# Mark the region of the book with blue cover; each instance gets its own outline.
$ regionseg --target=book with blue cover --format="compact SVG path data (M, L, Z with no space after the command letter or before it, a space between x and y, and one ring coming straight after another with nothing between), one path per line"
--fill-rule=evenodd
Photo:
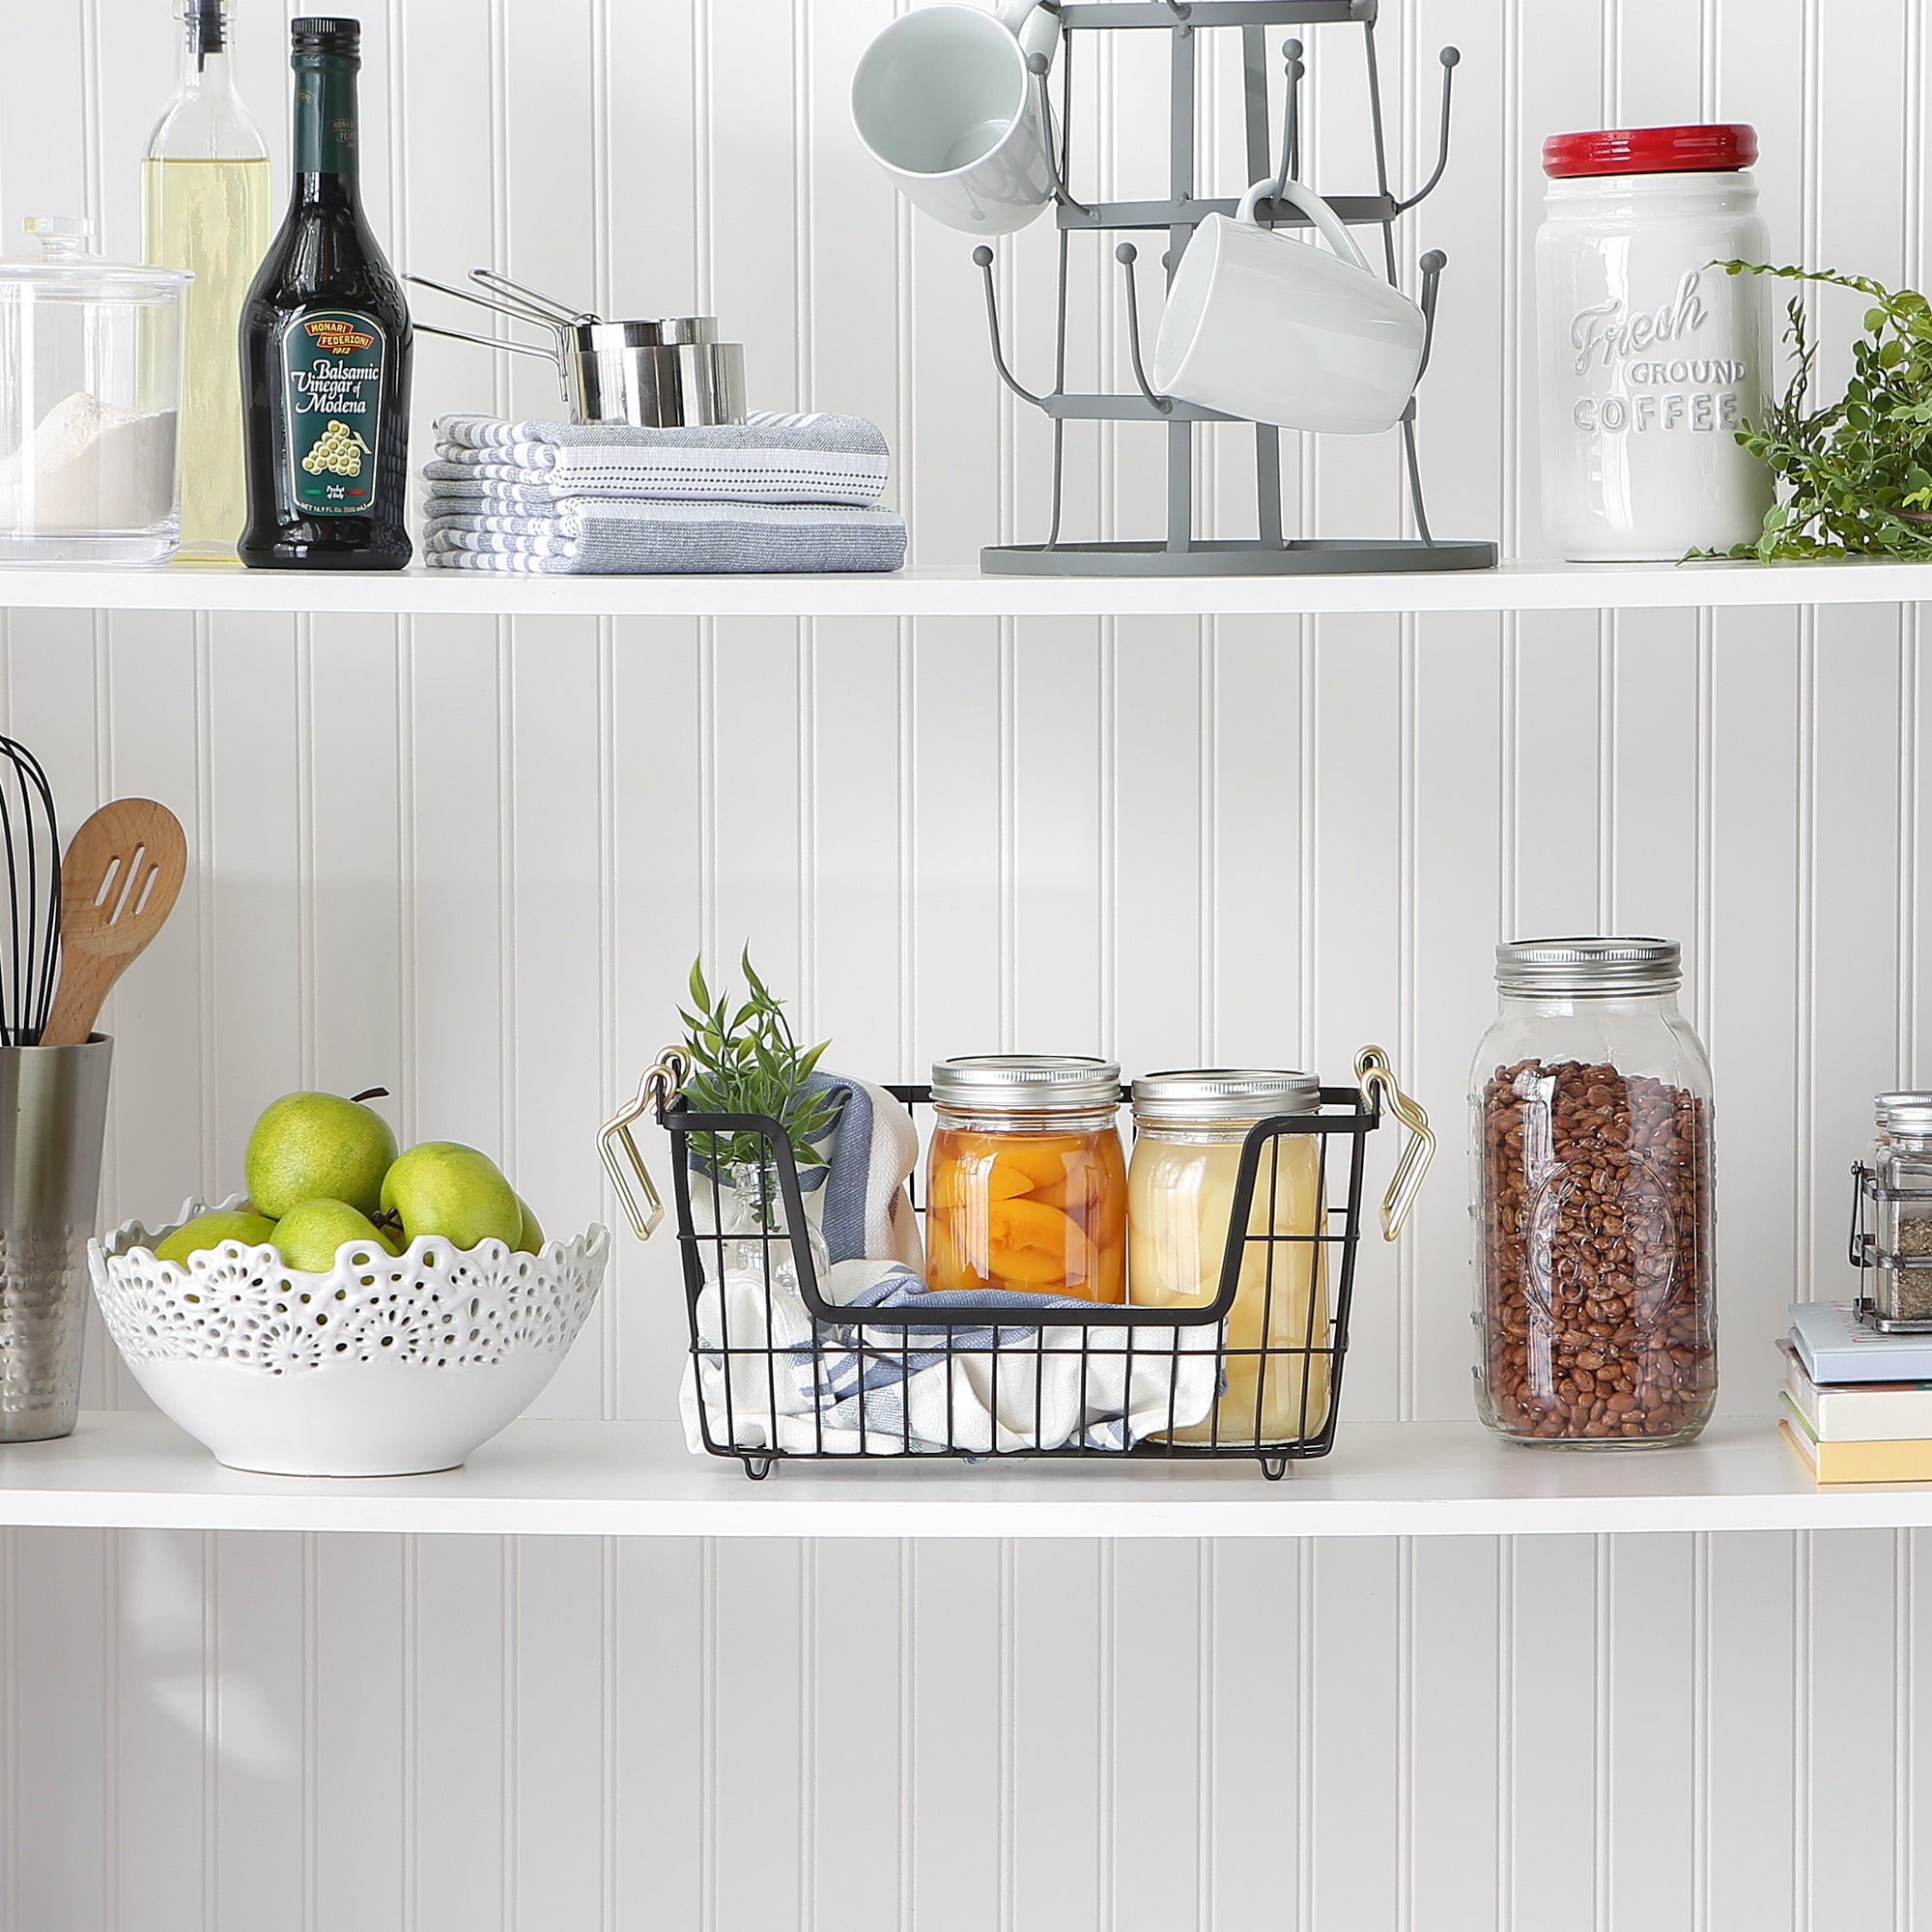
M1860 1322L1851 1300L1790 1303L1791 1338L1812 1380L1820 1385L1899 1381L1932 1381L1932 1333L1887 1334Z

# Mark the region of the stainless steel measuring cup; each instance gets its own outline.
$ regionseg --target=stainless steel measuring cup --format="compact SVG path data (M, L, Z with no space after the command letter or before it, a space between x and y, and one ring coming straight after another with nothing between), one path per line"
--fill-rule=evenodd
M469 277L491 296L409 274L405 280L548 330L553 340L549 349L509 338L487 337L415 321L416 330L516 354L540 355L555 366L566 407L574 423L667 428L742 423L746 414L743 351L741 344L718 342L713 317L685 317L611 321L568 307L482 269Z
M75 1047L0 1047L0 1445L67 1436L76 1424L88 1289L86 1247L95 1231L113 1042L99 1035Z

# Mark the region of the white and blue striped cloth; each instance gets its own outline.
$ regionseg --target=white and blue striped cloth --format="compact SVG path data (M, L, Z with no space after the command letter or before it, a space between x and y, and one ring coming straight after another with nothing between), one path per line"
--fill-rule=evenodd
M903 519L875 505L889 476L888 444L876 425L855 415L753 413L741 425L665 430L460 415L438 419L436 458L425 466L423 559L440 568L526 575L889 572L903 565L907 536Z
M696 1310L698 1346L686 1376L681 1407L689 1443L701 1451L707 1419L713 1442L735 1449L833 1455L962 1452L975 1455L1073 1446L1121 1450L1147 1436L1205 1420L1219 1389L1218 1325L1080 1326L1094 1304L1068 1296L1009 1293L996 1297L1003 1314L1064 1315L1065 1322L946 1325L867 1322L862 1311L986 1306L995 1296L930 1292L898 1229L911 1223L903 1186L918 1154L917 1132L903 1107L880 1088L820 1075L845 1095L819 1188L806 1196L826 1300L854 1312L851 1321L817 1322L805 1305L786 1250L779 1250L768 1278L760 1243L749 1242L718 1267L710 1259ZM709 1180L694 1189L695 1207L707 1221L713 1198Z

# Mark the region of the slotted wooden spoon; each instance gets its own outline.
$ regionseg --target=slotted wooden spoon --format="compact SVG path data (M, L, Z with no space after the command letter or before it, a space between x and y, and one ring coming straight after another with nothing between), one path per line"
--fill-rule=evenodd
M76 1045L88 1040L104 1001L119 978L160 930L176 903L186 871L186 841L178 819L166 807L148 799L121 799L101 807L75 833L62 865L61 974L51 1015L39 1042L44 1046Z

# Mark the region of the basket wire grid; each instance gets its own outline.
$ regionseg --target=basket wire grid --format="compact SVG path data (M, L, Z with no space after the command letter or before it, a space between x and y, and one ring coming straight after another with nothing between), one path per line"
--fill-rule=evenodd
M1380 1101L1352 1087L1321 1087L1320 1110L1264 1120L1248 1130L1241 1147L1216 1295L1197 1306L1094 1304L1090 1310L1041 1313L994 1294L970 1306L859 1308L825 1299L789 1134L769 1116L700 1113L660 1094L656 1116L672 1140L672 1184L695 1376L710 1366L719 1401L699 1400L703 1446L761 1479L778 1461L921 1456L971 1458L1140 1456L1256 1459L1270 1481L1283 1477L1291 1462L1326 1455L1334 1440L1360 1230L1366 1136L1380 1123ZM856 1449L827 1446L824 1404L810 1408L811 1447L779 1446L776 1424L793 1378L824 1389L839 1362L911 1377L916 1370L945 1368L945 1440L914 1433L909 1403L895 1426L867 1420L868 1400L858 1401ZM1166 1424L1127 1448L1073 1438L1039 1448L1048 1362L1075 1361L1082 1416L1096 1371L1130 1383L1137 1359L1142 1373L1167 1374ZM973 1370L998 1417L1002 1376L1031 1375L1033 1432L1016 1446L963 1445L954 1425L954 1370ZM751 1137L759 1145L758 1186L778 1210L766 1227L726 1226L738 1198L701 1155L712 1136ZM705 1291L751 1255L762 1276L763 1319L753 1337L734 1339L723 1292L708 1303L719 1334L702 1333ZM1285 1185L1285 1144L1317 1137L1314 1233L1282 1233L1277 1208ZM1263 1305L1255 1347L1232 1345L1226 1326L1253 1249L1263 1249ZM1216 1395L1203 1422L1207 1439L1174 1439L1191 1422L1179 1413L1183 1374L1210 1365ZM787 1264L811 1324L807 1341L776 1343L775 1292ZM1231 1370L1254 1365L1254 1419L1250 1426L1223 1414ZM1307 1313L1300 1335L1284 1341L1272 1325L1276 1294L1297 1294ZM1296 1427L1286 1431L1264 1426L1287 1387ZM930 1107L928 1087L900 1085L888 1090L911 1108ZM1137 1331L1155 1328L1166 1334L1136 1356ZM1183 1344L1181 1332L1218 1325L1214 1339ZM763 1406L743 1402L747 1369ZM1266 1190L1257 1232L1256 1189ZM961 1343L968 1328L991 1335Z

